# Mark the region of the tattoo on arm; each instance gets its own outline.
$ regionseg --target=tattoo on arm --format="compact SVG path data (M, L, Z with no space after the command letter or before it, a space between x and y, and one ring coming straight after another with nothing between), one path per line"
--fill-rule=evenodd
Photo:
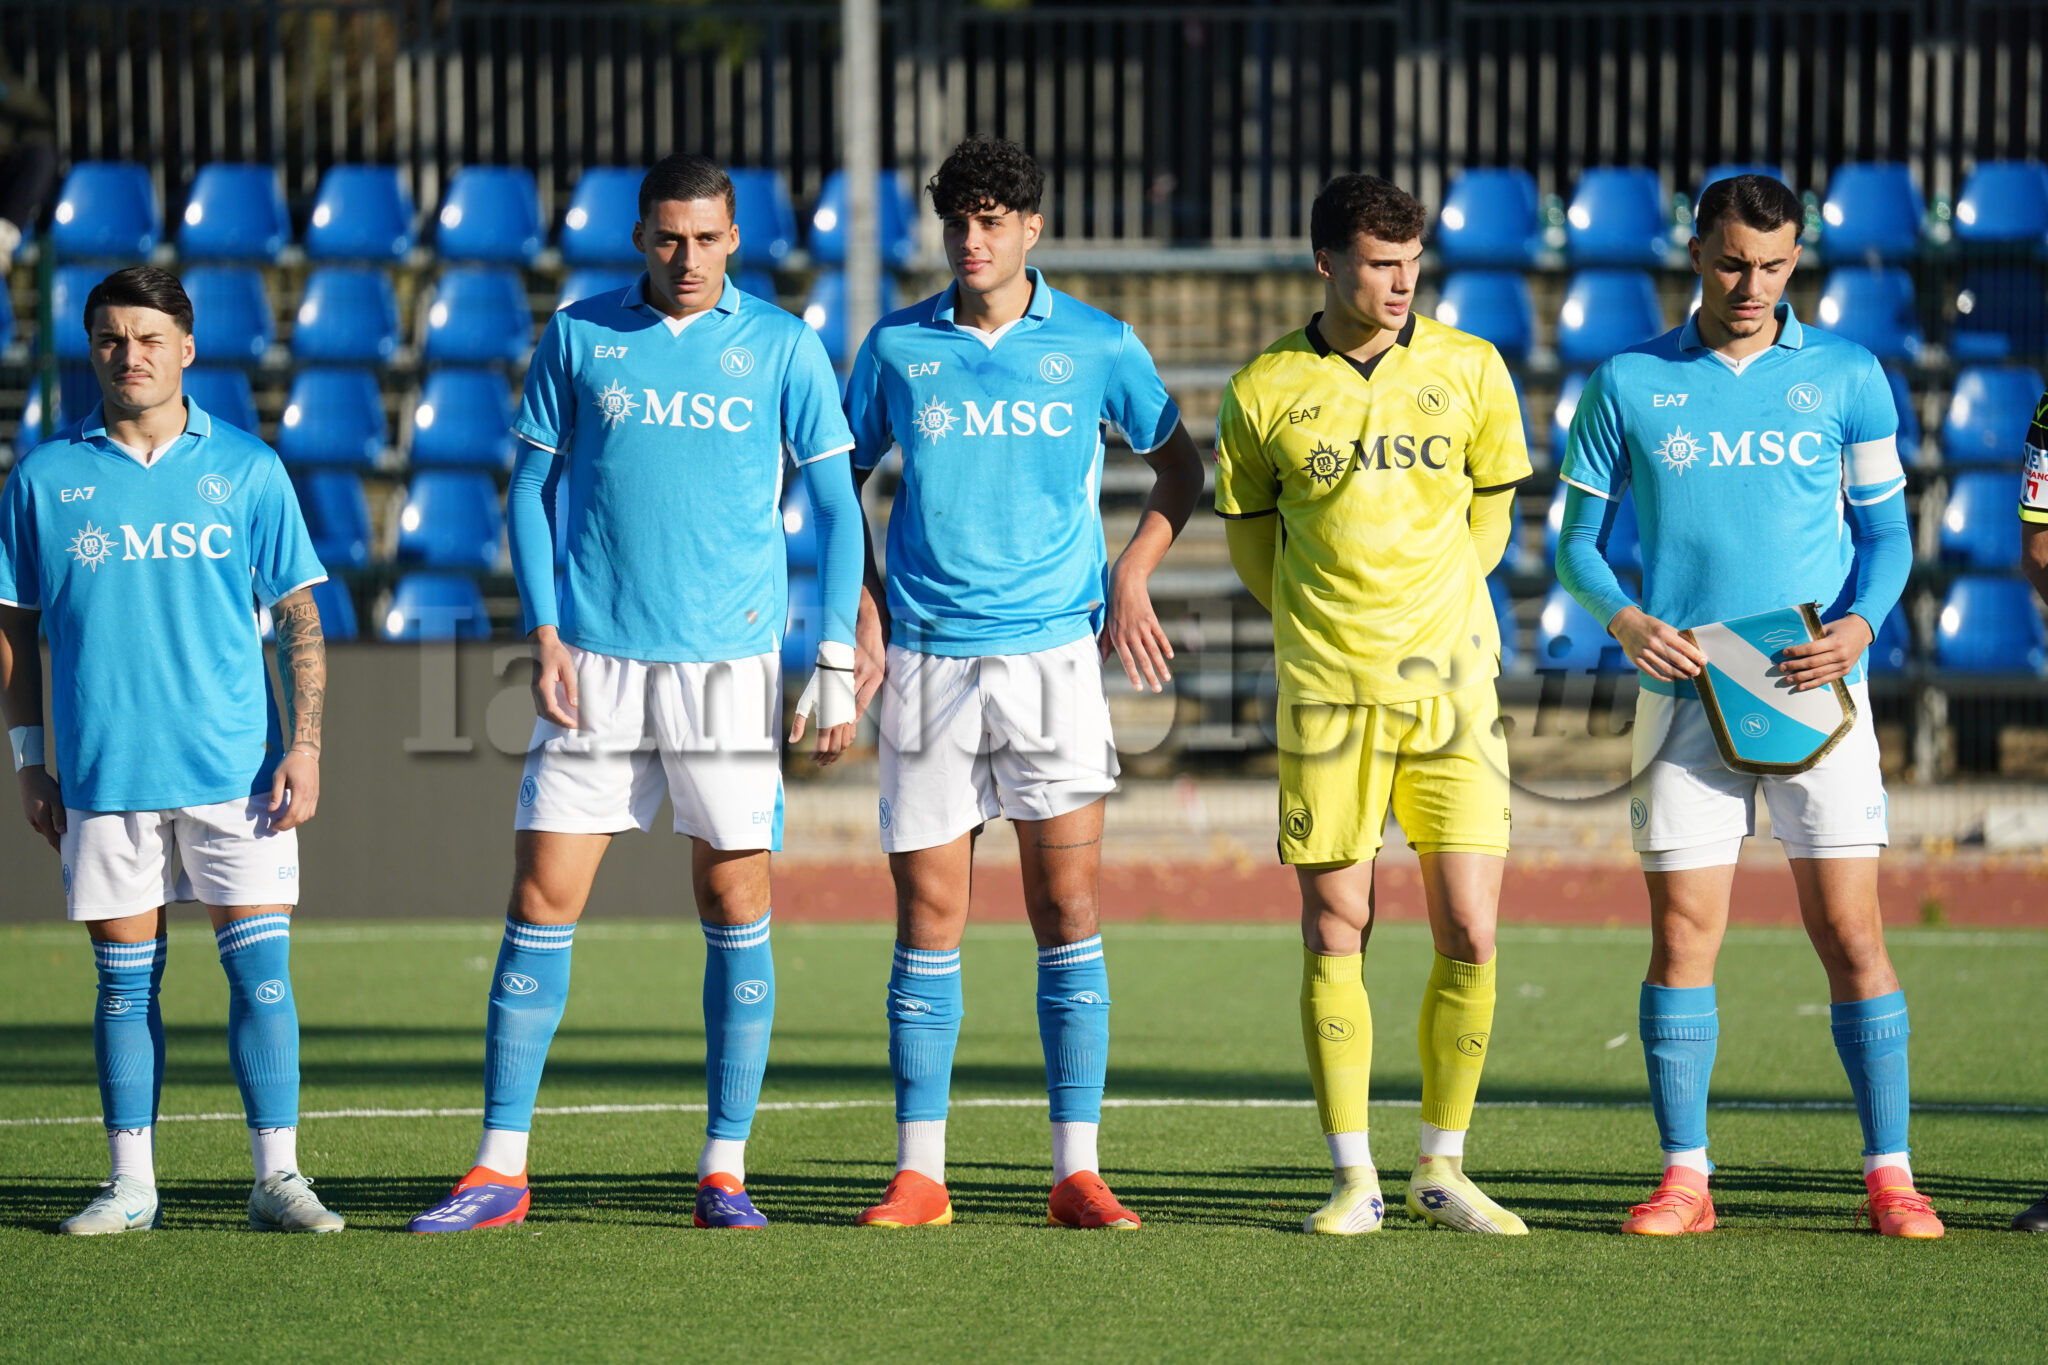
M288 713L291 725L290 747L309 747L317 757L320 751L326 677L324 641L318 610L309 593L303 591L277 604L273 609L280 668L286 684Z

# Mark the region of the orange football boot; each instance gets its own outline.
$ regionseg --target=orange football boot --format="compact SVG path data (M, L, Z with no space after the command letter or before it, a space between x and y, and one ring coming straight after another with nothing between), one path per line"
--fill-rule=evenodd
M1141 1226L1141 1219L1122 1206L1096 1172L1082 1171L1069 1176L1052 1190L1049 1198L1047 1222L1051 1225L1080 1229L1134 1229Z
M1885 1236L1922 1240L1939 1239L1946 1231L1928 1199L1914 1188L1910 1174L1904 1169L1894 1166L1881 1168L1866 1175L1867 1198L1858 1210L1859 1216L1867 1215L1872 1228Z
M863 1211L857 1219L857 1225L883 1227L945 1226L951 1224L954 1215L947 1188L919 1172L906 1169L898 1172L886 1187L882 1202Z
M1648 1202L1633 1207L1619 1230L1627 1234L1668 1236L1711 1231L1716 1225L1716 1215L1708 1190L1706 1176L1690 1167L1672 1166L1665 1170L1661 1184Z

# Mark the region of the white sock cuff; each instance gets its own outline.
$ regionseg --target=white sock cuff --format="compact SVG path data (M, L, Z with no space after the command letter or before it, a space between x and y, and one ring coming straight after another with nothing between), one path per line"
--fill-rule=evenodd
M571 948L576 924L550 925L530 924L515 920L508 916L506 920L505 940L514 947L531 950L556 950Z
M1904 1170L1910 1179L1912 1175L1909 1152L1898 1152L1869 1155L1864 1156L1864 1172L1867 1176L1887 1167L1896 1167Z
M1711 1175L1711 1164L1707 1158L1706 1147L1662 1153L1663 1168L1685 1167L1705 1176Z
M898 1171L913 1170L941 1184L945 1182L945 1141L946 1119L898 1122Z
M715 949L734 950L756 947L769 941L772 911L767 911L757 920L741 925L716 925L700 919L700 926L708 946Z
M1038 965L1042 967L1067 967L1101 959L1103 955L1102 940L1099 933L1084 940L1039 950L1037 956Z
M700 1182L715 1174L727 1174L744 1185L746 1177L745 1168L745 1139L723 1139L707 1137L701 1149L697 1167L697 1178Z
M1453 1130L1440 1128L1423 1119L1420 1125L1419 1150L1421 1155L1431 1157L1462 1157L1464 1153L1466 1130Z
M1368 1130L1326 1134L1326 1140L1333 1166L1340 1168L1353 1167L1373 1168L1375 1164L1371 1153Z

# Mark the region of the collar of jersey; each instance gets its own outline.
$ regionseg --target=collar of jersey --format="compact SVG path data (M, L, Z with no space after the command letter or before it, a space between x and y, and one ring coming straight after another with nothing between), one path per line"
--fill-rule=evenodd
M1803 348L1803 326L1796 317L1789 302L1781 301L1774 310L1775 317L1782 326L1774 346L1797 350ZM1707 349L1698 332L1696 311L1687 318L1680 331L1679 346L1682 351L1694 351Z
M643 271L639 277L622 291L618 299L619 306L629 310L639 310L650 316L659 317L666 316L647 301L648 272ZM735 280L728 276L711 311L728 314L737 313L740 290Z
M193 398L186 394L184 398L188 416L185 431L180 435L190 435L202 440L212 435L212 419ZM96 404L84 419L80 431L81 439L101 441L112 447L113 443L107 433L103 401ZM161 458L152 464L140 467L149 468L161 462ZM171 451L166 449L164 459ZM173 448L178 443L174 439Z
M1027 266L1024 271L1033 288L1031 300L1021 321L1027 319L1041 322L1049 317L1052 307L1052 291L1045 283L1041 274L1036 268ZM968 330L954 320L958 286L957 281L948 286L937 299L933 319L960 330Z
M1319 324L1323 313L1318 310L1304 327L1304 335L1319 358L1326 358L1334 352L1323 337ZM1396 337L1394 345L1405 347L1411 345L1416 329L1416 316L1412 309Z

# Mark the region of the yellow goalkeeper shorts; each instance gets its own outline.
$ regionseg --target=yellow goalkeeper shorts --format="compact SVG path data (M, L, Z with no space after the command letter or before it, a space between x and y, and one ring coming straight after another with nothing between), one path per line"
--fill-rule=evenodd
M1450 693L1414 701L1377 705L1346 705L1279 697L1280 861L1301 866L1369 861L1380 850L1389 805L1412 847L1421 853L1466 852L1505 854L1509 846L1510 798L1506 749L1495 685L1491 679Z

